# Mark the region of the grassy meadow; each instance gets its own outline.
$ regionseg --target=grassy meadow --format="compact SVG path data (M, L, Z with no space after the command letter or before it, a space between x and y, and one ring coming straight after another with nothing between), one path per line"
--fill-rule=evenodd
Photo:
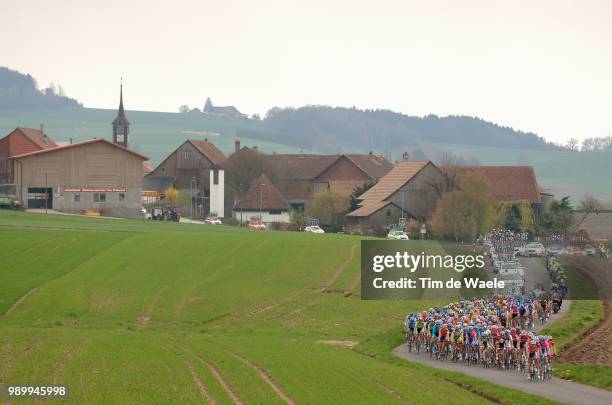
M457 374L424 367L392 356L390 350L402 342L403 321L407 311L429 307L435 302L361 301L359 294L359 237L279 232L258 232L228 227L93 218L0 211L0 383L23 384L67 384L71 403L378 403L544 403L544 399ZM444 247L434 242L410 242L415 249L444 252Z

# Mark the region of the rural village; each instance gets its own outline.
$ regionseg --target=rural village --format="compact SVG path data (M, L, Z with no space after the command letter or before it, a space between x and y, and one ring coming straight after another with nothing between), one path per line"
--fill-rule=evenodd
M401 160L393 162L376 153L328 155L263 153L255 146L242 146L236 138L234 152L227 157L210 139L187 139L154 168L147 162L149 157L130 149L130 123L125 113L122 84L117 115L112 124L112 142L102 136L79 142L55 142L45 133L43 123L38 129L18 127L0 140L0 202L5 206L26 209L123 218L161 219L216 224L225 223L259 229L332 231L383 236L391 230L409 231L418 238L429 233L438 202L445 194L461 189L462 180L471 176L481 180L479 191L504 210L502 222L516 209L526 209L525 218L517 218L527 224L541 221L555 197L539 183L531 166L478 166L460 165L450 161L437 165L428 160L412 160L408 152L404 153ZM612 238L612 209L576 209L576 226L596 239ZM235 107L214 107L208 98L204 111L210 114L240 114ZM474 238L485 233L484 227L469 234L454 235L456 239Z

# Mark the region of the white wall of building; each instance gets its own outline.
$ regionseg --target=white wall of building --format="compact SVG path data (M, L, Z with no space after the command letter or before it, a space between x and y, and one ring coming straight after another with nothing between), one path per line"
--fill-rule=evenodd
M274 222L283 223L290 223L290 216L288 211L283 211L277 214L276 213L272 214L266 211L262 211L262 221L265 223L270 223ZM234 211L233 214L235 219L239 220L240 222L242 217L242 223L247 223L252 217L259 219L260 213L259 211Z
M224 170L222 169L211 169L209 179L210 177L210 213L216 213L219 218L224 218ZM214 184L214 170L218 170L218 184Z

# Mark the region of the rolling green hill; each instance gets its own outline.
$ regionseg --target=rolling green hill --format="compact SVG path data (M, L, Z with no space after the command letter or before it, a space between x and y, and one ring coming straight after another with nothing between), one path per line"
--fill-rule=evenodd
M70 403L337 403L530 403L546 403L543 399L453 373L434 370L393 357L389 351L401 342L404 313L435 304L431 302L377 302L359 300L359 239L351 236L277 232L255 232L229 227L118 220L0 211L0 382L15 384L67 384ZM413 249L444 253L444 247L434 242L411 242ZM342 292L352 289L354 294L347 297Z

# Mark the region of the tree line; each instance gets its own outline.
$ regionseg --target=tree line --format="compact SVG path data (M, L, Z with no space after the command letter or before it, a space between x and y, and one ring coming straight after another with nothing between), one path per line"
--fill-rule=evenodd
M383 109L362 110L355 108L320 106L306 106L299 108L271 108L262 121L262 129L242 129L238 131L240 136L293 145L306 149L330 153L350 152L346 146L350 145L350 150L373 150L383 153L396 150L407 150L421 142L428 142L539 150L552 150L561 148L532 133L523 132L489 122L476 117L460 116L451 116L441 117L434 115L422 117L411 116Z
M53 108L76 107L82 107L82 104L75 100L66 96L65 92L61 85L56 85L52 83L47 87L43 89L39 89L38 83L31 75L18 72L4 67L0 67L0 109L35 108Z

